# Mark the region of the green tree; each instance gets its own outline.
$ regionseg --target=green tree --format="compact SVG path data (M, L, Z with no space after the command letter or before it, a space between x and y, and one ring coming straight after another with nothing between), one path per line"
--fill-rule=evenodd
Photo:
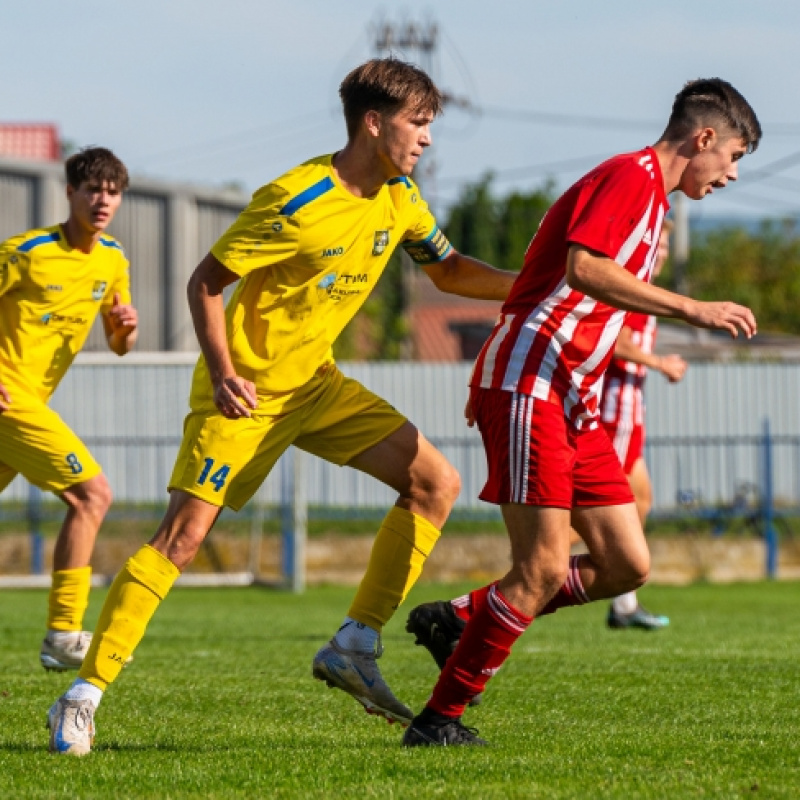
M686 277L691 295L703 300L730 300L750 307L756 316L761 330L800 334L800 238L795 220L781 221L765 221L755 235L742 228L726 227L709 232L693 243L686 271ZM669 267L658 282L670 286L671 276Z
M555 199L555 184L548 180L543 186L528 193L514 192L502 198L496 196L492 187L493 174L488 173L476 183L466 186L456 204L451 208L444 230L457 250L503 269L517 271L521 268L525 252L543 217Z

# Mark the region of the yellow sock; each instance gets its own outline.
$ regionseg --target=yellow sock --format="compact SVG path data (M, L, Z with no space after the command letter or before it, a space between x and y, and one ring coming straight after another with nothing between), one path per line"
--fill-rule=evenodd
M180 572L172 562L149 545L145 545L129 559L112 584L100 615L91 645L78 675L104 691L116 677L144 635L146 627L160 603L166 596Z
M363 624L380 631L407 595L421 573L424 563L440 535L440 531L424 518L401 508L393 507L385 518L378 532L372 548L369 564L349 611L348 616Z
M52 574L52 583L48 601L47 629L65 631L76 631L81 630L83 617L87 607L90 588L91 567L87 567L63 570L55 570Z

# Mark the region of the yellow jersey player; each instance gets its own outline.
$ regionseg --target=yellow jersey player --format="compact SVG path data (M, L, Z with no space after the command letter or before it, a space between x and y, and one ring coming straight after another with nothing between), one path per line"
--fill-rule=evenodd
M440 289L467 296L503 300L515 277L453 251L409 176L431 140L430 124L441 109L442 96L426 73L397 59L375 59L353 70L340 85L348 140L341 152L309 160L256 192L249 206L196 269L189 283L188 298L202 353L195 372L184 436L170 484L170 508L152 540L128 561L111 588L79 677L48 712L51 751L80 754L90 751L96 705L146 631L146 626L182 569L190 563L224 505L239 509L253 494L290 444L335 463L362 470L398 491L399 497L378 530L367 571L340 630L313 660L313 676L354 696L369 711L407 724L413 712L393 695L376 666L380 632L415 582L460 489L458 473L402 414L338 370L331 355L332 342L369 296L395 247L401 244ZM238 280L238 287L224 309L222 289Z
M69 507L55 545L46 635L39 656L44 668L60 671L79 668L92 637L82 629L83 615L88 604L91 570L89 564L96 536L111 501L111 491L99 465L84 444L47 403L87 337L96 315L101 314L109 348L120 356L130 351L137 337L137 312L130 303L128 262L119 243L105 232L119 207L129 179L124 164L106 148L88 148L69 158L65 163L69 214L65 223L20 234L0 243L0 492L19 474L40 488L57 494Z

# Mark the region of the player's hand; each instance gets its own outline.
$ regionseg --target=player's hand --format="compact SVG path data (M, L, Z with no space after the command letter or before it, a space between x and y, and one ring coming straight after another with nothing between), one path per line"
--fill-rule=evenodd
M710 302L694 301L686 316L686 321L697 327L724 330L728 331L733 338L737 338L740 329L748 339L755 335L757 331L757 325L755 317L749 308L730 302Z
M11 405L11 398L6 388L0 383L0 413L7 411Z
M674 354L669 354L660 358L659 367L659 371L672 383L677 383L683 378L688 367L687 362L678 355Z
M234 375L223 379L214 386L214 404L226 418L233 419L251 416L251 411L257 407L257 399L255 386L252 382L238 376Z
M468 427L474 427L475 423L475 419L471 404L471 398L468 398L464 410L464 414Z
M118 292L114 294L114 303L108 314L108 319L114 334L120 339L124 339L130 333L136 329L138 325L138 312L131 304L122 304L121 299L121 294Z

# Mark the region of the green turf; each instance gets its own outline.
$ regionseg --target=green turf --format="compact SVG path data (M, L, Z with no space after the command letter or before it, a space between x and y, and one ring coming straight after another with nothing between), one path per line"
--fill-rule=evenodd
M486 749L402 749L399 729L363 713L353 700L310 679L310 661L317 647L330 636L346 609L353 590L334 588L315 589L300 597L263 590L175 590L159 611L130 668L109 691L99 711L95 752L82 760L46 754L45 710L70 681L68 677L41 672L36 659L46 595L37 591L0 591L0 798L51 797L87 798L274 797L310 798L677 798L800 797L800 702L800 583L761 584L646 589L642 598L653 610L670 615L674 623L664 632L607 631L604 626L605 604L563 611L532 626L486 693L484 704L464 718L494 745ZM404 634L402 613L387 627L383 671L401 698L420 709L434 684L434 662ZM466 587L419 587L409 603L449 596ZM95 621L101 594L95 593L88 620Z

